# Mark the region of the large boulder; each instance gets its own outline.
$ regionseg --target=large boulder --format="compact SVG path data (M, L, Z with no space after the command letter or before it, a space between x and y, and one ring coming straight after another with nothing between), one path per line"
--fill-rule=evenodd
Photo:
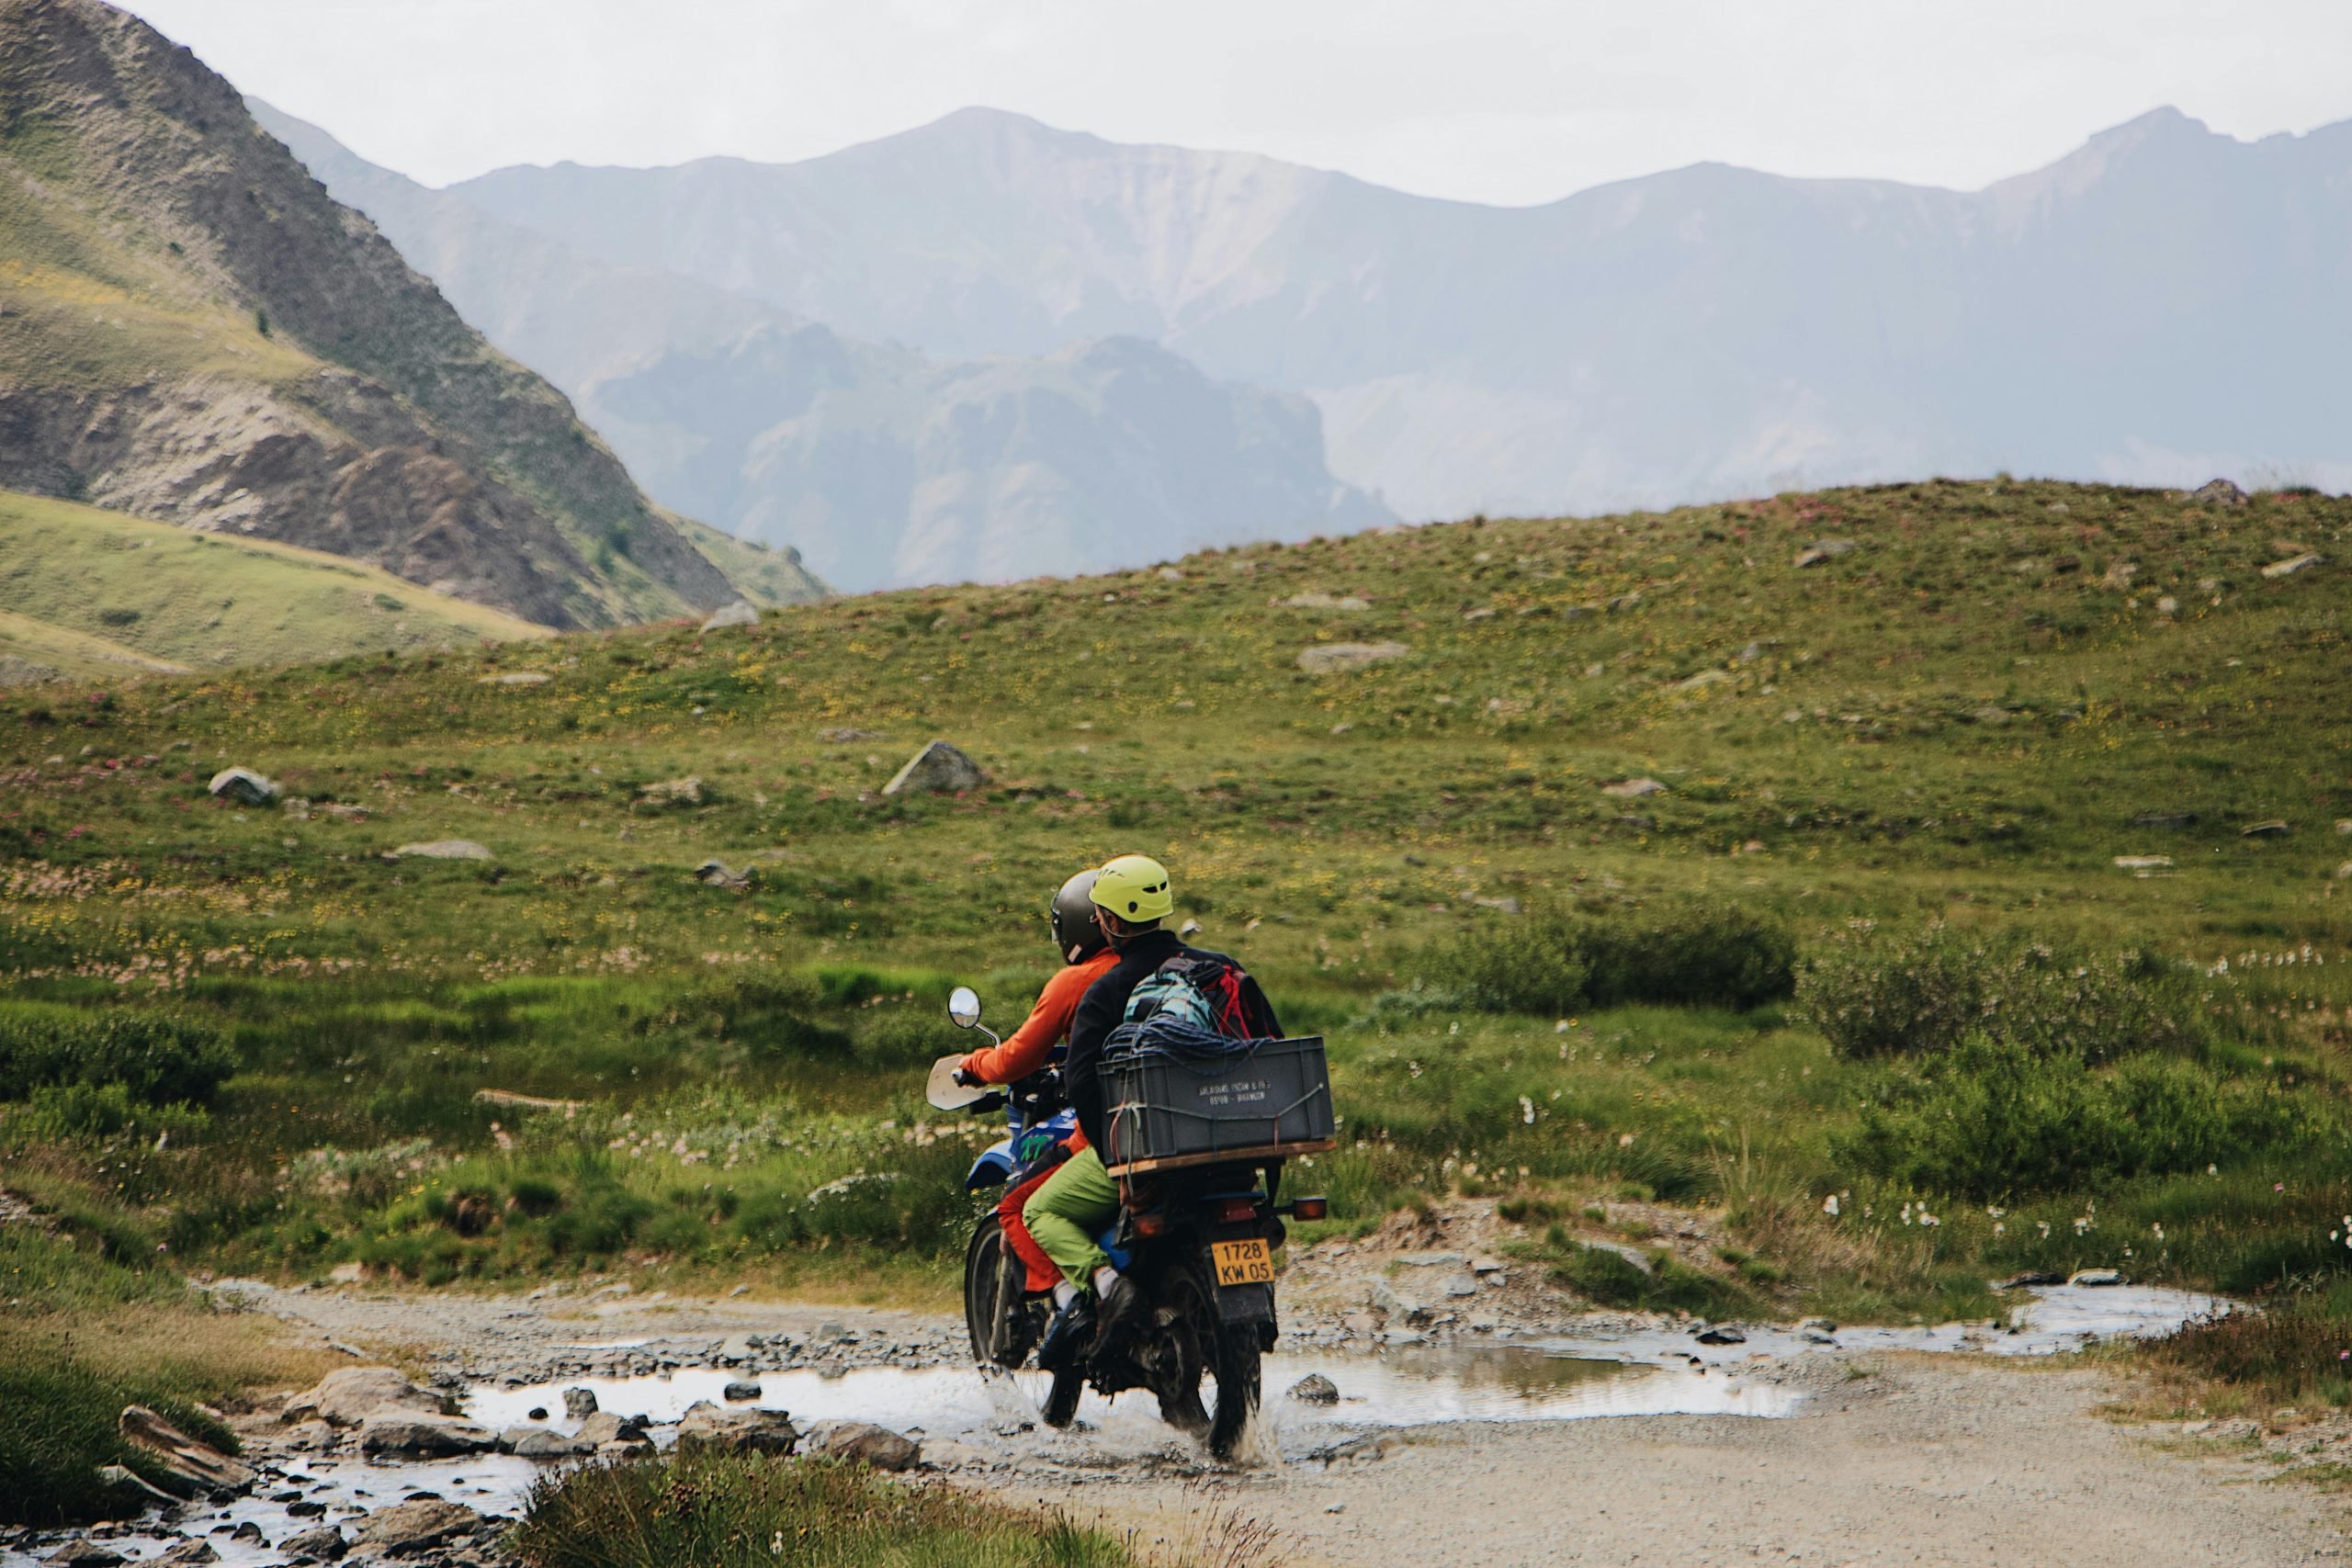
M801 1437L785 1412L753 1409L726 1409L708 1401L698 1401L685 1412L677 1427L677 1451L684 1455L698 1452L760 1452L789 1455Z
M277 784L256 772L242 767L232 767L217 773L208 785L209 793L215 797L243 805L266 806L277 799L280 792Z
M882 790L886 796L910 792L962 793L980 787L986 779L981 770L968 755L944 740L933 739L909 761Z
M2189 500L2195 502L2230 506L2242 506L2247 503L2247 495L2237 484L2224 478L2215 478L2190 493Z
M1302 650L1296 657L1296 667L1310 673L1319 674L1347 671L1408 657L1412 652L1408 645L1393 640L1374 643L1333 643L1317 645Z
M600 1407L594 1390L585 1386L575 1386L563 1390L562 1400L567 1416L573 1419L583 1419L597 1413Z
M907 1437L871 1423L840 1420L820 1423L809 1433L809 1452L829 1458L861 1462L883 1471L902 1472L914 1468L922 1459L921 1444Z
M492 1527L484 1517L464 1505L439 1499L423 1499L396 1505L368 1514L356 1523L354 1544L377 1553L396 1556L429 1551L460 1536L483 1534Z
M758 625L759 615L756 608L747 602L739 600L716 611L706 619L700 628L703 634L730 627Z
M338 1369L312 1388L288 1398L279 1417L288 1424L321 1420L341 1427L356 1427L379 1409L435 1415L444 1414L445 1404L439 1395L416 1384L392 1367L360 1367Z
M360 1424L359 1445L364 1454L417 1458L447 1457L488 1451L497 1448L497 1435L487 1427L458 1416L408 1413L395 1409L376 1412Z

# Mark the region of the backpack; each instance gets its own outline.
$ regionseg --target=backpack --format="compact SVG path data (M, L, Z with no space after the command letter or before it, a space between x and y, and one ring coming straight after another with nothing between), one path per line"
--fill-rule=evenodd
M1179 1024L1227 1039L1249 1039L1255 1033L1244 995L1245 973L1230 960L1217 955L1185 953L1170 958L1136 984L1128 999L1122 1022L1131 1027L1153 1020L1163 1025Z

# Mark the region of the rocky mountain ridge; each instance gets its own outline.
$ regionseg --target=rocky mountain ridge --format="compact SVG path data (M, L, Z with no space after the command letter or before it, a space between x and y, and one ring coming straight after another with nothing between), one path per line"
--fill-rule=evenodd
M663 502L777 547L802 551L813 568L845 589L1114 570L1221 544L1372 526L1392 516L1376 500L1333 479L1325 463L1319 415L1306 398L1217 380L1140 337L1080 338L1038 355L941 361L896 344L862 340L746 293L651 265L598 256L361 160L318 129L254 102L253 112L345 201L365 211L490 339L563 388Z
M282 146L254 125L233 87L141 22L95 0L8 0L0 6L0 486L63 496L198 529L229 530L345 555L431 587L556 626L603 625L714 606L739 597L739 588L672 514L650 502L554 389L491 348L361 216L337 205Z
M1867 180L1792 179L1709 164L1594 188L1538 208L1501 209L1419 197L1250 154L1115 143L976 108L882 141L786 166L713 158L670 168L510 167L451 187L478 207L616 265L656 267L823 321L840 332L951 355L1047 354L1072 338L1132 333L1194 361L1207 375L1311 395L1324 412L1333 472L1410 516L1597 511L1934 473L2015 471L2139 483L2192 485L2215 473L2352 483L2346 400L2324 368L2352 343L2352 123L2242 143L2166 108L2107 131L2050 167L1969 193Z

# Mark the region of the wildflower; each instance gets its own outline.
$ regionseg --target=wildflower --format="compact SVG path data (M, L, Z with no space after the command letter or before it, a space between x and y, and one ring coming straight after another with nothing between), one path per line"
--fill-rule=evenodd
M1996 1221L1993 1227L1993 1233L1996 1237L2005 1235L2006 1228L2005 1224Z
M1823 1204L1823 1212L1827 1215L1834 1218L1839 1215L1840 1208L1838 1196L1833 1193L1826 1198Z
M1531 1098L1521 1095L1519 1101L1521 1111L1523 1124L1532 1125L1536 1119L1536 1109Z
M1919 1214L1919 1224L1924 1227L1934 1227L1939 1225L1940 1222L1939 1218L1928 1212L1923 1207Z
M786 1549L783 1530L777 1529L772 1535L769 1547L772 1555L781 1556Z

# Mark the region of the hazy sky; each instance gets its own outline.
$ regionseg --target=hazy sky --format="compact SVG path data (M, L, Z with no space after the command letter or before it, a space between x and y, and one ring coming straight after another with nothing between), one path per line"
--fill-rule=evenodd
M776 162L808 157L984 103L1115 139L1257 151L1426 194L1504 203L1545 201L1593 184L1710 158L1793 175L1866 175L1969 187L2051 161L2096 130L2167 103L2245 139L2352 117L2352 4L2345 0L130 0L131 7L250 92L330 130L363 155L436 185L514 162L661 164L718 152Z

